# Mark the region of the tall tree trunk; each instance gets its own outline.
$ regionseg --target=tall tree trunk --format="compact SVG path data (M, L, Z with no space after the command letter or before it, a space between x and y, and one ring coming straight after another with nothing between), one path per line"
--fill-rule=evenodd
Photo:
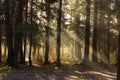
M15 29L16 31L15 37L14 44L14 48L15 62L15 66L18 67L18 55L20 51L20 48L22 50L20 46L21 44L20 43L22 40L22 31L18 32L17 31L18 31L18 27L17 26L21 24L22 24L23 18L23 14L22 16L23 12L24 4L24 0L20 0L19 2L18 0L18 7L17 12L16 25ZM22 54L22 53L21 52L21 54Z
M49 59L48 61L49 55L49 31L50 19L50 14L51 12L50 7L50 3L48 1L47 6L47 12L46 10L47 17L47 21L48 25L45 27L46 35L45 50L45 57L44 64L47 65L49 64Z
M117 16L118 22L119 31L118 40L118 51L117 64L117 79L115 80L120 80L120 11L119 13L120 9L120 8L119 8L117 12L118 12ZM115 0L115 4L117 8L119 6L120 7L120 3L119 5L120 1L120 0Z
M25 63L26 53L26 48L27 46L26 45L27 41L26 43L27 39L26 34L24 36L24 50L23 55L24 55L23 59L23 63Z
M23 64L24 64L24 56L22 47L23 45L22 38L22 34L21 32L20 39L20 63Z
M2 36L1 32L2 34L1 29L2 29L1 26L2 28L1 23L2 25L1 21L2 22L0 18L0 64L2 61Z
M26 53L26 49L27 45L26 47L27 41L27 33L25 31L24 36L24 50L23 54L24 56L23 63L25 63ZM26 8L25 15L25 22L27 23L28 16L27 18L28 12L28 0L26 0L25 4L26 2L25 7Z
M119 31L118 42L119 46L118 44L118 53L117 66L117 79L115 80L120 80L120 28ZM119 21L119 25L120 27L120 23Z
M105 45L104 44L105 44L105 37L104 40L101 41L101 36L97 36L99 41L98 43L99 43L99 46L101 46L99 47L100 53L99 55L100 55L100 61L101 61L101 63L104 63L104 53L106 50L105 50ZM100 1L100 6L99 6L99 9L100 9L100 24L99 27L101 27L99 28L100 29L100 28L105 28L104 17L105 14L102 11L103 0ZM100 35L100 33L98 29L98 35ZM102 43L100 44L100 43ZM104 30L105 30L105 29ZM105 32L105 31L104 31Z
M109 19L110 21L110 19L109 17L107 28L107 38L106 51L106 56L105 56L107 60L106 59L107 63L109 63L110 59L110 25L111 27ZM110 18L110 15L109 16Z
M49 32L47 25L46 27L46 36L45 49L45 57L44 64L47 65L49 64L49 59L48 61L49 53L49 35L48 30Z
M7 46L5 41L4 46L4 53L3 57L4 55L3 60L5 61L7 57L6 50L7 52Z
M84 57L83 61L84 63L89 62L89 49L90 35L90 0L86 0L87 4L86 9L86 23L85 36L85 46L84 53Z
M29 57L29 65L32 66L31 54L32 52L32 33L30 33L30 44Z
M107 44L106 44L107 46L106 57L108 65L110 62L110 33L111 23L110 23L112 19L111 18L111 9L109 9L108 12L108 16L107 29ZM112 0L111 0L107 3L110 5L112 4Z
M57 28L57 39L56 44L58 45L56 45L57 59L57 66L61 66L60 55L61 50L60 52L61 44L61 24L62 10L62 0L59 0L59 6L58 15Z
M98 13L97 8L98 10L97 5L98 7L97 3L98 4L96 0L94 2L94 21L93 34L93 41L92 46L93 50L92 55L92 61L97 62L98 58L97 57L97 26L98 14L97 16Z
M32 52L32 41L33 41L32 37L32 33L30 33L30 44L29 57L29 65L32 66L31 54ZM33 7L32 9L33 5L33 0L31 0L31 20L30 18L31 22L31 26L32 24L33 20L32 22L33 18Z
M15 65L14 62L14 58L13 47L13 43L12 38L13 40L12 33L12 27L10 23L10 19L9 8L9 0L5 0L5 17L6 31L6 36L7 42L8 52L7 63L6 64L13 67Z

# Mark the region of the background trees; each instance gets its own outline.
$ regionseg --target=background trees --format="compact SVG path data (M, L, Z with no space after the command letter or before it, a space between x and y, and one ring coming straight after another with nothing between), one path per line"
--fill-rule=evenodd
M0 63L2 59L2 61L6 61L8 65L17 67L20 63L24 63L29 61L29 65L42 61L44 64L48 64L52 62L57 62L57 66L66 61L67 61L71 64L77 64L83 62L83 63L90 62L100 63L99 62L110 64L117 63L117 57L119 52L116 50L119 50L118 43L118 31L119 33L118 26L119 20L117 12L113 13L111 12L115 9L116 11L115 3L114 1L100 0L102 1L92 0L68 0L63 1L51 0L52 1L46 0L22 0L18 1L12 0L13 1L4 0L0 0L0 10L3 10L4 12L0 11L0 23L2 23L2 25L0 25L0 41L1 45L0 52ZM4 60L3 54L4 56L4 53L8 60ZM6 43L5 46L2 44ZM3 52L5 52L6 50L7 54Z

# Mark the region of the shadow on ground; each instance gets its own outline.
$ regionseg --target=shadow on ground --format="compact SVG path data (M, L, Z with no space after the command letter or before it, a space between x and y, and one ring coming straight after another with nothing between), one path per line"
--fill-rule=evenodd
M56 66L52 64L52 65L47 66L43 66L43 65L38 67L32 66L23 65L19 67L21 68L17 69L13 69L6 77L2 77L2 80L115 80L116 76L116 69L115 67L110 65L109 69L108 67L102 67L104 66L99 64L95 64L99 66L97 68L95 65L91 66L87 66L82 64L78 65L80 64L76 65L64 65L58 68L59 67L54 67Z

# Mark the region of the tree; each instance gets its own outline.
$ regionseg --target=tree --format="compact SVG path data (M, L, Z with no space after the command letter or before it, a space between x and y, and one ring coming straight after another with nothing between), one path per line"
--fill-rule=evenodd
M49 34L50 20L50 12L51 14L50 5L51 3L46 1L47 3L45 4L47 4L46 8L47 20L47 26L45 26L46 35L45 36L46 39L45 44L45 59L44 64L47 65L49 64L49 59L48 61L49 57L49 51L50 47L49 42Z
M62 10L62 0L60 0L59 3L58 17L57 24L57 38L56 45L57 59L57 66L60 66L61 64L60 58L60 54L61 42L61 24Z
M120 1L120 0L115 0L115 4L116 6L115 11L117 16L118 22L119 31L118 40L118 51L117 64L117 79L115 80L120 80L120 26L119 28L120 24L120 3L119 5Z
M8 53L7 63L6 64L13 67L15 65L14 62L14 58L13 47L13 43L12 38L13 40L12 33L12 27L10 23L10 16L9 12L10 14L9 5L9 0L5 0L5 17L6 31L6 37L7 41Z
M89 61L89 50L90 36L90 0L86 0L86 23L85 36L85 45L84 54L84 58L83 62L85 62L85 63Z
M93 34L93 39L92 46L93 50L92 55L92 61L97 62L97 27L98 13L98 1L96 0L94 0L94 21Z
M29 56L29 65L32 66L31 54L32 52L32 41L33 43L32 35L34 34L30 33L29 38L31 39L29 40L30 42ZM30 15L31 17L30 20L32 26L33 24L33 0L31 0L31 8L30 6L31 10L31 11Z
M119 44L118 49L118 53L117 66L117 80L119 80L120 78L120 30L119 30L118 42ZM120 25L120 22L119 23Z
M5 35L1 33L4 32L2 28L4 20L3 17L4 19L3 15L4 15L3 9L4 11L3 5L4 7L4 1L0 1L0 61L1 63L3 58L2 57L2 44L3 40L2 42L2 36Z
M19 52L22 58L21 61L21 63L23 59L22 46L22 31L23 30L19 29L19 27L22 23L23 19L23 15L24 5L25 5L24 0L20 0L19 2L18 0L18 6L17 11L18 13L16 19L15 30L15 34L14 47L14 52L15 62L15 66L18 67L18 56Z
M1 29L2 25L2 20L0 18L0 62L2 62L2 29L1 31L2 27Z
M108 65L110 62L110 47L111 47L110 43L110 39L111 35L110 34L110 30L112 25L111 24L112 19L111 16L111 9L112 8L108 7L108 16L107 29L107 45L106 43L107 46L106 57ZM111 0L108 2L108 6L111 6L112 2L112 0Z
M23 33L24 37L23 35L24 41L24 45L23 58L23 63L25 63L26 53L26 49L27 45L26 47L27 41L27 32L24 31ZM28 0L26 0L25 4L26 2L25 7L25 21L27 24L28 20L27 22L28 16L27 18L28 14Z

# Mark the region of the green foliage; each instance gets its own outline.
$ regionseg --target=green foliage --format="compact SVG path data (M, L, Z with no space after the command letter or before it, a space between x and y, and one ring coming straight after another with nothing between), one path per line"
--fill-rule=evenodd
M9 66L7 65L0 68L0 77L4 77L7 76L8 73L10 73L12 68Z
M79 76L77 80L82 80L84 79L81 79Z

